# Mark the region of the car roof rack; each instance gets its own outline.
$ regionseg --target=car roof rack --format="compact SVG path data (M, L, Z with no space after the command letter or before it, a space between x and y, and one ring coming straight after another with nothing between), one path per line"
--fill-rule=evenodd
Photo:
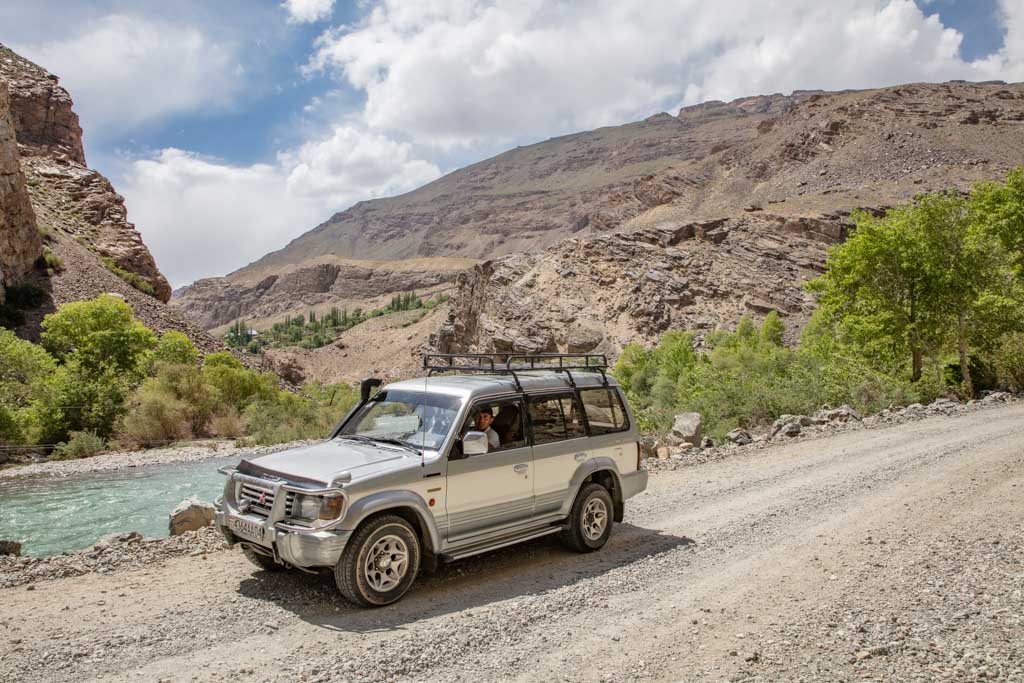
M547 371L565 373L571 385L576 387L571 371L589 371L599 373L602 377L603 385L608 386L606 371L608 367L606 354L570 353L511 354L500 353L488 354L480 353L438 354L423 354L423 366L429 376L436 372L472 372L488 374L506 374L512 376L517 391L523 391L517 373L533 371Z

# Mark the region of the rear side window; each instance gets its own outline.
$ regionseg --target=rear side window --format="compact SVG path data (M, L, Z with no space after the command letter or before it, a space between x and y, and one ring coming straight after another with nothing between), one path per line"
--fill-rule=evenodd
M595 389L583 389L580 393L592 434L595 435L626 431L629 427L624 407L618 392L613 389L599 388Z
M534 436L534 442L536 445L585 436L585 431L582 421L582 410L572 394L554 396L531 398L529 408Z

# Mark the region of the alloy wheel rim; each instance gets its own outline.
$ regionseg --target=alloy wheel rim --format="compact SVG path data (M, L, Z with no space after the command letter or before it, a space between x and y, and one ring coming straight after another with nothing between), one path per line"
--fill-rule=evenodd
M607 525L608 519L607 505L599 498L594 498L587 503L584 509L582 520L582 531L588 540L595 541L599 539L603 534Z
M367 554L364 566L364 575L369 585L377 592L386 592L397 587L407 573L409 554L407 545L402 539L395 535L386 535L377 540L372 546Z

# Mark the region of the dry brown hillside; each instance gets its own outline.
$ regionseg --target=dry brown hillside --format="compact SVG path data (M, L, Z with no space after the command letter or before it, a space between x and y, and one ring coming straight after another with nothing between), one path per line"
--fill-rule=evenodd
M240 316L335 298L349 301L414 282L408 265L452 258L489 259L460 274L447 321L431 330L421 323L414 338L392 350L386 373L412 372L424 341L443 350L617 350L629 340L652 342L663 330L679 327L702 329L734 324L741 314L779 310L795 334L813 307L800 285L822 270L828 246L844 239L853 209L882 210L928 190L967 189L975 182L1001 178L1024 159L1024 84L948 82L835 93L800 92L706 103L624 126L603 128L521 147L457 171L404 196L360 203L228 278L206 279L174 301L212 327ZM375 355L329 349L295 354L316 375L357 377L383 365ZM343 274L356 259L374 259L375 273L359 284ZM348 264L325 275L329 263Z

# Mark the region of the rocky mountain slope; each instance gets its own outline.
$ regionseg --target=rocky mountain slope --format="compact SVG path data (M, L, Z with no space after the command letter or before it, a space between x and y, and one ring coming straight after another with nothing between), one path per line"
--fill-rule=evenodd
M81 130L69 93L59 85L57 77L0 44L0 250L0 265L6 276L18 273L22 283L28 282L45 293L44 303L24 312L26 320L17 332L30 339L37 337L41 318L65 302L91 298L108 291L126 298L144 323L159 331L175 329L185 332L204 350L223 349L222 345L176 310L165 305L172 291L134 226L128 221L124 201L106 178L86 165ZM61 261L59 266L46 268L36 263L44 245Z
M821 270L828 246L844 238L854 209L879 211L926 191L969 188L976 181L1000 179L1024 158L1024 84L947 82L834 93L802 92L706 103L631 124L575 134L516 149L455 172L404 196L360 203L228 278L209 279L174 302L190 311L214 308L236 316L271 305L287 309L287 292L275 298L257 292L259 279L321 266L326 260L391 259L396 270L405 258L488 259L460 276L447 323L433 333L432 345L447 351L619 349L627 340L651 341L669 327L709 328L734 324L741 314L779 310L795 333L811 309L800 284ZM395 358L394 372L412 371L416 360ZM416 339L408 345L411 353L426 340ZM204 326L225 320L204 318Z

